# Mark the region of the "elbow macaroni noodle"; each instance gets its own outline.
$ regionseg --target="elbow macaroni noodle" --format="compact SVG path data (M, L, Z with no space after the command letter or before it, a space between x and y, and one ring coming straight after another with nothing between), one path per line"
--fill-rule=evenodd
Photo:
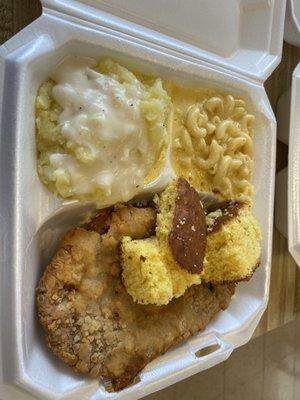
M240 99L236 99L231 95L223 96L219 95L207 98L188 107L185 115L181 119L182 124L173 143L175 148L180 151L180 156L175 157L175 162L180 164L183 169L193 166L206 173L206 178L210 183L210 189L224 198L233 198L243 201L249 201L253 193L253 187L251 181L253 170L253 124L255 117L246 111L245 102ZM200 189L207 190L207 188L200 187Z

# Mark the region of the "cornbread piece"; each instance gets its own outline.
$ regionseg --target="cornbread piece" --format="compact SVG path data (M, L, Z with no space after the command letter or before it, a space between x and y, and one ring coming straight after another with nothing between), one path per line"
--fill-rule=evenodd
M168 304L173 296L173 288L171 275L165 262L160 252L156 237L140 240L133 240L129 237L124 237L122 241L121 250L123 271L122 275L123 281L127 291L135 301L141 304L152 304L161 305Z
M135 301L141 304L151 304L162 305L167 304L172 298L181 296L189 286L201 283L200 273L204 257L206 241L206 225L205 216L199 196L186 180L180 178L168 186L159 198L157 195L156 201L158 209L156 233L156 239L132 240L124 237L121 247L124 285Z
M202 275L205 281L214 283L235 282L250 279L254 271L258 266L260 262L261 246L260 248L261 234L260 229L256 220L252 214L251 206L247 203L235 202L224 202L219 209L210 211L206 218L208 227L208 231L206 253Z
M168 237L168 241L173 257L181 267L192 273L200 273L202 268L206 244L206 223L204 210L198 194L195 189L191 187L185 179L179 178L175 184L175 188L171 185L161 197L159 204L160 212L165 215L166 221L164 222L166 225L170 223L169 218L169 207L173 212L173 219ZM160 215L157 231L161 229L160 225L164 218L164 215ZM163 204L165 200L166 204Z
M135 301L141 304L167 305L173 297L180 297L190 285L202 283L200 274L192 274L178 266L177 262L172 258L168 259L160 246L156 237L140 240L133 240L129 237L124 237L121 244L121 253L123 273L122 278L127 291Z
M234 285L203 285L193 286L181 297L172 301L166 306L148 306L136 304L126 290L121 280L121 268L119 254L120 237L125 234L130 235L133 239L140 238L142 233L149 230L150 225L145 229L141 218L138 225L133 218L132 223L134 227L119 221L124 221L124 216L135 212L131 207L128 214L122 208L121 215L119 210L112 212L108 232L103 234L78 228L70 231L62 240L60 247L50 263L46 268L37 288L37 307L39 319L45 331L47 342L52 351L77 372L88 373L93 377L103 377L110 381L115 391L119 390L129 385L146 364L183 340L203 329L218 311L227 307L234 290Z

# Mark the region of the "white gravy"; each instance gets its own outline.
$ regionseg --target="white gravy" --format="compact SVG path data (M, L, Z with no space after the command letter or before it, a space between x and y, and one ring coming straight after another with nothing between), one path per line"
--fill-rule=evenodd
M71 56L65 59L57 68L51 76L56 83L53 89L53 97L62 109L59 119L62 135L67 141L67 146L71 149L70 154L55 153L50 156L50 162L53 167L65 170L70 177L73 189L73 195L86 195L100 189L110 204L120 201L127 201L139 192L148 171L147 154L150 150L150 146L147 134L147 128L140 110L140 97L141 85L130 86L130 90L116 80L93 70L97 62L91 58Z

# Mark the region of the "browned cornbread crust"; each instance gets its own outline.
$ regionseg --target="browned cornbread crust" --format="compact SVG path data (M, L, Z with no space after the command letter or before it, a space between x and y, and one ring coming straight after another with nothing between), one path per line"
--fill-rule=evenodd
M234 201L228 200L229 201L224 201L208 208L206 211L207 215L208 214L219 209L220 210L222 211L222 215L216 219L214 224L208 228L208 234L211 233L217 232L221 227L227 223L228 223L239 215L240 210L245 207L247 207L247 203L243 202Z
M119 390L129 385L146 364L176 344L203 329L218 311L227 307L234 290L234 285L200 285L191 287L183 296L172 301L166 306L147 306L135 304L121 282L121 270L119 258L119 242L121 237L126 234L134 238L146 238L155 226L155 210L150 208L140 209L130 206L117 209L109 215L109 230L101 235L97 232L79 228L72 230L63 238L60 247L50 263L46 268L36 291L38 316L45 331L47 343L54 353L79 373L88 373L93 377L104 377L110 379L115 390ZM98 220L97 224L92 222L89 227L95 227L102 231L105 224Z
M191 187L189 183L184 178L179 178L176 183L175 202L173 222L169 235L168 240L171 251L174 258L179 265L191 273L195 273L199 274L201 272L205 255L206 239L206 225L205 214L199 195L195 189Z

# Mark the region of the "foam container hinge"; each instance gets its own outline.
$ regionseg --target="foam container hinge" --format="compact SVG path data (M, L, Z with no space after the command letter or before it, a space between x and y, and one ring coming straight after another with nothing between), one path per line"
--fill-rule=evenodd
M262 0L230 1L227 6L240 8L242 12L234 14L233 34L236 46L232 49L227 46L232 38L225 35L224 54L213 46L214 39L208 40L209 46L201 52L195 45L186 45L186 53L178 37L171 37L150 29L95 9L95 1L87 0L84 6L78 1L44 1L47 8L40 18L1 47L1 88L0 196L1 248L0 281L1 289L0 396L2 400L19 398L66 399L137 399L221 362L228 358L233 349L247 342L251 337L267 304L269 288L271 261L276 136L276 122L262 83L280 61L285 3L279 0L271 2ZM36 171L34 104L37 89L57 63L65 56L73 53L99 58L109 56L131 68L172 80L183 85L218 88L243 97L249 104L249 111L256 114L254 148L255 159L254 176L254 213L262 228L263 235L261 264L250 282L239 284L228 309L218 314L205 330L152 362L139 374L139 382L117 393L109 393L99 381L75 374L49 351L42 330L37 321L35 309L35 288L44 268L50 260L63 233L80 222L95 206L76 202L62 201L50 193L39 181ZM203 1L203 10L208 20L217 17L222 21L224 8L212 7L213 2ZM248 25L239 30L240 22L239 17L246 21L247 17L260 21L255 30ZM261 35L267 35L267 39L256 40L261 25ZM199 3L188 1L187 10L192 6ZM224 40L220 35L215 40ZM112 4L123 2L115 0Z
M293 73L291 92L290 111L289 147L287 187L288 195L287 207L288 221L288 244L290 252L298 266L300 266L300 120L299 116L300 102L300 64L298 64Z

